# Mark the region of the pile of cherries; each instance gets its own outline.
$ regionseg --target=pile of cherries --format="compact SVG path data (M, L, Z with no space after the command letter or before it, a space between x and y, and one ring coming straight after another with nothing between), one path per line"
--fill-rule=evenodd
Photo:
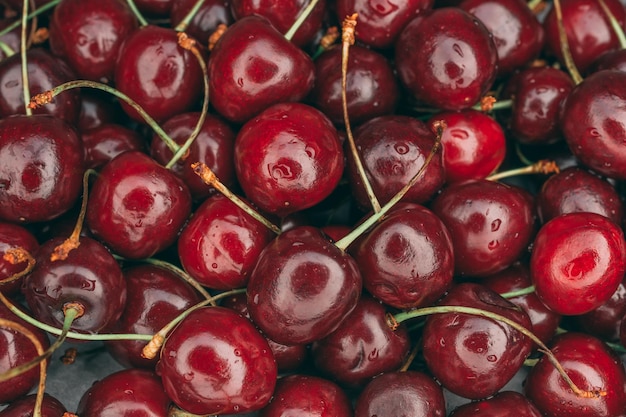
M626 7L618 0L562 0L552 3L518 0L106 0L3 0L0 9L0 273L0 416L221 415L370 417L427 416L626 416L626 302L625 186L626 171ZM80 341L98 341L124 369L106 376L83 393L76 410L67 410L60 399L45 394L46 360L66 339L79 343L63 357L69 362L81 360ZM528 376L518 392L504 388L525 367ZM464 405L446 408L445 391L466 399Z

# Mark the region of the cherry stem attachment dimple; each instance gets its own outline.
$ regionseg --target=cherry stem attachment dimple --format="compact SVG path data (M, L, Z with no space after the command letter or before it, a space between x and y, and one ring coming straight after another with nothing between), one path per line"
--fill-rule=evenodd
M557 23L557 25L561 50L566 67L575 84L579 84L583 81L583 77L578 70L572 56L566 32L564 25L560 0L554 0L554 5Z
M317 4L319 0L311 0L307 7L302 11L288 31L286 32L284 36L287 40L291 41L293 37L297 31L308 17L313 10Z
M190 10L184 17L177 25L174 30L178 32L184 32L187 28L192 20L198 12L205 2L205 0L197 0L194 5Z
M619 42L621 50L626 48L626 37L623 30L615 16L609 8L604 0L598 0L598 3L603 11L607 17L612 28Z
M493 181L497 181L506 178L508 178L519 175L538 174L542 174L547 175L560 172L559 168L555 161L549 160L541 160L536 162L531 165L510 170L496 173L486 178L488 180Z

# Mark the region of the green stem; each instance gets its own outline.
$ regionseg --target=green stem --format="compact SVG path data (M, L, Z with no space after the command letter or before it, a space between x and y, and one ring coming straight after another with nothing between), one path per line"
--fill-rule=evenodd
M140 24L140 26L147 26L148 22L143 15L139 10L134 2L134 0L127 0L127 3L131 10L138 20Z
M533 285L520 289L500 294L501 297L508 299L516 297L534 293L535 291L535 287L536 286Z
M4 53L5 57L9 57L15 54L15 52L7 43L0 41L0 50Z
M25 113L28 117L32 115L32 110L29 106L31 96L30 91L27 62L27 37L28 15L28 0L23 0L23 6L21 24L20 50L21 60L22 85L23 89L23 97L25 109Z
M604 343L608 345L608 346L616 352L620 354L626 354L626 347L619 343L607 342Z
M511 99L506 99L504 100L498 100L493 103L491 107L490 111L501 110L509 109L511 108L513 104L513 100ZM471 107L475 110L481 111L481 104L480 102Z
M603 11L609 20L611 26L615 34L618 39L621 49L626 49L626 37L622 28L614 15L610 9L609 9L604 0L598 0L598 2Z
M583 78L576 66L572 56L563 22L563 19L560 0L554 0L554 5L557 22L561 51L567 69L575 84L580 84L583 80Z
M212 295L196 280L185 271L168 262L158 259L153 258L149 258L142 261L159 267L167 270L173 273L181 278L195 289L207 300L212 300ZM216 305L214 301L213 301L212 305Z
M206 0L197 0L192 8L182 20L174 29L175 31L180 32L184 32L187 28L194 17L198 12Z
M302 11L296 20L290 28L284 35L286 39L290 41L298 30L317 4L319 0L311 0L307 7Z
M29 20L49 10L59 4L61 0L53 0L35 10L26 16L28 20ZM22 22L21 20L17 20L11 24L0 30L0 37L19 27Z

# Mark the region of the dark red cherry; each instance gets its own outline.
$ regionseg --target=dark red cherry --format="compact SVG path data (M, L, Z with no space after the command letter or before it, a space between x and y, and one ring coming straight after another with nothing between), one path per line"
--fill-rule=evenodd
M118 124L126 122L125 114L121 108L117 99L99 90L85 90L81 92L81 108L79 118L76 126L80 132L85 131L99 126L103 124L117 123Z
M225 290L245 287L259 255L275 236L267 227L246 213L225 197L221 195L216 195L207 199L197 208L192 217L181 233L177 243L179 258L184 269L200 283L209 288Z
M626 244L621 228L607 218L598 214L579 212L559 215L543 225L538 232L534 240L530 262L531 277L537 294L544 304L558 313L565 315L577 315L586 313L600 306L610 298L624 277L626 265Z
M127 151L143 151L145 147L145 142L139 133L121 125L112 123L107 123L81 132L81 139L83 144L85 156L85 168L97 169L101 167L118 155Z
M551 347L553 353L567 374L579 389L602 394L587 398L577 395L572 390L545 355L530 369L524 386L526 395L544 416L556 417L573 416L581 417L620 416L624 414L626 376L622 362L616 354L600 340L589 335L569 332L556 337Z
M446 416L446 406L442 388L433 378L421 372L412 371L404 372L387 372L373 379L363 390L358 397L355 404L354 417L390 417L407 416L442 417Z
M599 307L589 312L575 317L576 321L582 330L586 333L607 341L615 341L619 340L621 323L626 315L626 280L622 280L618 287L611 297Z
M83 315L73 321L72 330L96 333L118 320L126 303L126 285L120 268L117 262L105 247L91 238L81 237L79 246L70 251L66 259L52 260L51 256L55 248L64 242L64 238L56 238L48 241L42 245L37 255L35 268L24 280L22 289L27 302L35 317L48 324L57 327L62 327L64 320L63 308L68 303L80 303L85 310Z
M438 113L430 119L429 123L432 127L434 122L442 121L446 123L441 139L443 150L443 163L446 182L451 182L469 179L478 179L486 177L498 169L504 160L506 152L506 143L504 131L501 125L485 113L472 109L467 109L462 111L452 112L444 112Z
M30 394L13 402L6 408L0 411L0 417L33 417L35 403L36 401L36 394ZM41 411L41 417L63 417L67 410L63 404L56 398L46 393L44 396Z
M491 33L497 50L498 62L498 76L507 75L515 69L523 66L538 57L544 45L545 35L541 24L529 6L522 0L463 0L458 7L477 17Z
M285 34L304 10L311 2L311 0L289 0L285 1L267 0L230 0L230 8L235 19L238 20L246 16L257 15L267 18L270 22L280 33ZM293 36L291 40L297 46L302 47L310 43L315 37L317 33L321 28L325 16L326 8L326 0L322 0L317 2L313 9Z
M188 189L184 183L170 171L158 164L148 156L138 151L130 151L119 155L104 166L91 189L88 205L86 219L90 229L95 236L103 241L116 253L127 258L139 259L150 257L174 243L180 230L191 212L191 197Z
M211 103L220 114L231 121L242 123L250 119L273 104L287 101L296 102L307 96L314 84L314 66L311 58L295 45L291 43L263 17L252 15L240 19L228 28L212 50L209 61L209 73L211 97Z
M208 114L200 131L189 148L188 153L171 168L188 186L194 199L201 201L210 195L216 193L215 189L203 182L191 167L191 164L199 162L206 164L219 179L221 183L232 188L236 180L233 159L235 139L235 133L232 128L219 117ZM200 116L199 112L177 114L163 123L162 128L172 140L182 146L193 132ZM158 162L165 166L174 155L166 144L155 133L150 146L150 154Z
M452 240L446 226L432 211L415 204L406 203L391 212L366 235L360 241L354 255L362 274L364 286L368 292L389 306L401 309L409 309L428 306L440 298L452 283L454 271L454 257Z
M230 10L230 1L226 0L205 0L185 30L186 34L194 38L203 45L207 45L209 38L215 31L220 24L224 24L230 26L234 20ZM196 0L177 0L173 2L170 13L170 23L172 27L176 27L186 16L192 9L197 2Z
M537 210L540 220L544 223L561 214L577 212L590 212L604 215L617 224L621 224L623 213L623 205L615 188L607 181L579 167L570 167L548 178L544 183L536 198Z
M451 7L438 9L420 14L406 25L400 34L395 45L395 59L399 78L413 96L429 105L446 110L458 110L470 107L486 94L495 79L497 68L497 51L491 34L478 19L461 9Z
M166 416L170 405L170 401L157 375L150 371L134 369L128 369L115 372L94 383L82 396L78 405L77 414L83 416L104 417L112 415L125 416L129 415Z
M330 381L314 376L294 374L280 379L277 383L275 392L271 402L261 410L259 417L287 417L291 416L306 417L352 417L352 407L348 397L339 386Z
M251 275L247 289L248 305L251 318L268 337L280 343L289 344L305 344L322 338L334 331L356 306L361 293L362 279L355 261L332 243L317 229L306 225L288 230L277 237L263 250Z
M159 17L164 17L169 14L175 0L134 0L138 9L142 13L154 18Z
M31 117L18 115L13 117L8 117L0 119L0 197L0 218L7 221L25 223L40 222L56 218L71 208L79 196L82 189L83 161L83 148L77 133L70 125L58 118L40 115Z
M562 130L567 143L573 154L586 166L599 173L612 178L621 180L626 179L626 149L623 145L626 138L626 130L623 126L626 122L626 73L616 70L606 70L597 72L587 77L575 87L565 101L560 121Z
M154 334L185 310L200 302L201 298L195 290L180 277L168 270L154 265L146 264L133 266L124 270L123 275L126 282L127 292L127 301L121 317L110 328L110 332L125 334ZM150 359L142 358L141 353L147 342L126 340L122 341L107 342L106 346L116 360L127 367L154 369L158 358Z
M496 393L518 372L532 349L532 341L509 325L490 318L454 313L434 314L428 317L423 332L423 354L428 368L444 387L457 395L471 399L483 399ZM531 322L526 313L491 290L479 284L463 283L452 288L448 294L439 301L438 305L463 306L477 308L504 316L531 330Z
M542 417L542 415L532 403L525 396L518 392L514 391L501 391L491 398L463 405L453 410L449 417Z
M626 71L626 50L621 48L607 51L599 56L593 63L588 71L591 73L603 70L615 70Z
M354 137L362 163L375 195L381 204L388 202L395 194L407 184L423 165L434 144L435 136L426 124L417 119L401 115L391 115L373 118L355 130ZM436 153L423 174L404 196L402 201L424 204L443 184L445 179L441 153ZM361 207L370 208L370 204L351 152L346 151L347 173L354 196Z
M100 2L83 3L79 0L64 0L59 3L52 14L49 26L49 37L50 47L53 53L63 58L75 71L78 77L98 81L107 81L112 79L118 54L123 41L137 28L138 24L136 17L126 2L121 0L116 0Z
M39 243L33 234L22 226L5 222L0 222L0 281L10 277L25 270L29 264L27 260L14 263L4 258L7 252L18 250L27 252L30 256L34 257L39 247ZM0 284L0 291L5 295L10 295L19 291L23 278L4 284Z
M563 0L561 3L562 19L567 38L570 51L575 64L579 71L586 72L589 66L603 53L609 50L619 48L618 38L610 23L609 19L598 2L591 0ZM544 25L546 36L546 44L550 52L555 55L564 63L558 29L556 11L552 6L544 21ZM623 27L626 20L626 12L620 0L604 0L607 6L616 19L619 26Z
M337 15L341 18L358 12L358 23L356 29L356 40L375 48L387 48L391 47L401 31L410 20L424 11L432 8L435 0L406 0L401 2L389 1L354 0L337 0L335 6Z
M235 144L235 168L239 184L248 198L262 210L282 217L313 206L329 196L337 185L343 173L344 165L344 158L337 131L327 117L317 109L302 103L281 103L272 106L246 123L239 131Z
M387 58L377 52L358 45L350 46L346 79L346 94L347 106L350 123L354 126L375 117L393 113L399 99L398 83L392 68ZM336 125L344 125L342 94L342 49L341 44L328 49L315 60L315 83L312 93L313 100L317 108L323 111Z
M435 214L439 216L450 232L454 248L456 274L479 277L495 273L505 269L522 256L531 240L534 230L534 211L532 199L528 193L521 188L485 179L457 182L449 185L432 201L431 208Z
M232 310L222 307L205 307L192 312L170 333L162 349L157 371L161 376L166 392L179 407L186 411L196 414L220 414L243 413L258 410L267 404L272 396L276 382L277 372L276 364L267 342L250 321Z
M116 88L138 103L151 117L158 121L166 120L179 113L189 111L200 98L203 90L203 77L197 58L189 51L178 45L177 32L171 29L152 25L148 25L138 29L126 38L120 50L115 67L114 79ZM123 102L122 107L134 119L142 122L144 120L131 108Z
M312 348L312 355L316 368L329 377L342 385L354 388L363 386L374 377L385 372L394 371L400 368L408 354L411 346L408 333L404 325L393 331L389 326L385 314L387 309L379 302L368 296L363 296L355 308L335 331L326 337L313 343Z
M512 115L509 123L511 131L517 140L523 143L534 144L541 144L552 143L562 138L559 123L559 115L563 102L575 85L570 76L562 70L548 66L524 69L511 78L510 86L512 91Z

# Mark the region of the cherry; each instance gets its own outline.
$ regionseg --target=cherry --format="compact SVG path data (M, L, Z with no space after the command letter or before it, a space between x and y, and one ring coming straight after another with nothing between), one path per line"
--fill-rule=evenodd
M166 392L179 407L186 411L196 414L218 414L243 413L258 410L267 404L272 396L276 384L277 370L275 362L267 342L250 321L232 310L222 307L203 307L192 312L171 332L161 350L161 356L157 366L157 371L161 376Z
M501 391L491 398L463 405L453 410L449 417L542 417L542 414L537 409L526 397L519 393L514 391Z
M398 191L404 187L423 165L434 143L435 137L426 124L412 117L399 115L388 115L372 119L357 128L354 133L354 138L368 179L376 196L381 204L388 202ZM430 199L441 187L445 179L441 154L437 153L426 168L424 173L403 197L403 201L418 203L423 203ZM366 208L370 208L370 203L359 175L351 152L346 152L347 166L347 175L351 184L354 196L360 206Z
M218 41L211 53L208 66L212 104L220 114L231 121L242 123L250 119L273 104L287 101L292 102L299 101L308 95L313 86L314 80L314 66L311 58L296 46L287 40L263 17L252 15L241 18L231 26Z
M429 123L432 127L434 122L444 121L446 126L441 139L443 150L443 163L446 182L451 182L469 179L478 179L486 177L498 169L504 160L506 152L506 143L504 129L491 117L474 109L466 109L461 111L451 112L452 111L438 113L430 119Z
M531 350L532 341L507 324L498 322L489 318L456 313L444 313L428 316L423 331L423 354L428 368L440 383L450 391L460 396L471 399L483 399L496 393L518 372ZM455 286L439 301L439 305L476 307L508 318L529 329L531 325L528 315L493 291L479 284L462 283ZM448 366L441 366L444 362Z
M33 417L34 408L36 399L36 394L30 394L12 402L8 407L0 411L0 417ZM63 417L66 412L65 406L56 398L48 394L44 394L44 396L41 411L41 417Z
M434 0L413 0L400 2L355 0L338 0L335 5L336 15L342 17L358 12L358 25L356 29L356 39L374 48L388 48L392 46L402 29L412 18L433 7Z
M615 188L607 181L579 167L570 167L552 176L546 180L536 198L537 210L540 220L544 223L561 214L577 212L590 212L604 215L617 224L621 224L624 211L622 202Z
M521 0L464 0L457 6L478 18L492 34L497 51L498 59L498 76L506 75L511 73L514 69L519 68L538 57L544 45L545 35L542 25L525 1Z
M55 260L52 256L55 248L65 241L61 238L51 239L42 245L37 255L35 268L24 280L22 290L30 308L39 320L56 327L62 327L64 320L64 307L69 303L77 303L84 307L84 314L72 322L72 330L96 333L113 323L119 318L126 301L126 285L120 268L116 261L106 248L96 241L87 237L80 237L80 246L70 251L66 259Z
M435 214L439 216L450 232L454 248L456 274L478 277L486 276L503 270L521 257L529 244L534 231L534 213L532 199L527 192L520 188L493 181L482 179L462 181L450 184L434 199L430 207Z
M626 116L624 105L626 98L623 87L626 88L626 73L615 70L605 70L594 73L586 78L574 88L565 101L560 121L562 130L568 145L572 152L584 165L601 174L616 179L626 179L626 149L622 146L626 136L626 132L623 127Z
M529 372L524 387L527 396L544 416L556 417L565 416L618 416L623 414L626 397L624 387L626 383L626 375L622 364L618 356L600 340L585 334L572 332L558 335L554 340L551 349L567 374L579 388L597 393L594 398L586 398L575 394L544 355Z
M145 146L145 142L141 136L135 131L118 124L106 123L101 125L81 132L81 138L83 145L85 156L85 168L90 169L99 169L116 156L127 151L142 151Z
M315 108L301 103L280 103L270 107L249 121L240 130L235 141L235 170L241 187L248 198L262 210L282 217L315 205L330 195L337 185L343 173L344 163L343 153L337 132L328 118Z
M140 259L152 256L174 243L180 230L191 212L191 197L188 189L182 181L171 172L156 163L153 159L138 151L130 151L119 155L103 167L92 188L87 209L86 219L90 229L96 237L103 240L116 253L127 258Z
M182 112L189 111L201 96L203 81L202 72L197 60L191 52L179 46L176 32L172 29L151 25L147 25L136 30L125 38L115 65L114 80L117 89L135 101L155 120L162 121ZM125 103L121 103L124 109L133 119L143 122L139 114Z
M7 221L25 223L40 222L56 218L71 208L79 196L82 189L83 161L83 148L77 133L70 125L58 118L40 115L36 116L17 115L0 119L0 195L0 218Z
M621 323L626 313L626 284L624 279L618 287L611 297L599 307L589 312L576 317L576 322L584 332L604 340L613 341L619 340Z
M274 395L270 403L260 411L259 417L286 417L290 416L309 417L331 417L349 417L353 415L350 400L340 387L330 381L314 376L294 374L282 378L278 381Z
M392 68L386 57L379 53L358 45L350 46L348 59L346 92L348 113L351 124L356 125L375 117L393 113L399 100L399 86ZM315 61L315 83L312 93L312 99L316 106L326 114L336 125L344 125L342 95L342 47L338 45L325 50Z
M401 32L395 44L395 59L399 77L403 84L417 99L437 108L448 110L458 110L470 107L486 94L495 78L497 67L497 50L490 33L478 19L461 9L450 7L422 13L408 23Z
M605 52L598 57L593 63L590 68L589 72L591 73L603 70L615 70L626 71L626 50L622 49L614 49Z
M103 92L99 90L89 89L81 92L81 106L79 118L77 125L78 130L82 132L99 126L103 124L126 124L125 114L121 108L118 101L114 100Z
M162 17L167 16L170 12L173 6L174 0L134 0L136 5L140 12L153 17Z
M353 388L363 386L374 377L385 372L394 371L401 367L409 352L410 344L408 332L404 326L400 327L394 331L387 324L385 313L385 307L379 302L367 296L363 296L355 308L335 331L324 338L313 343L312 348L312 355L316 368L336 381L341 385Z
M192 218L182 231L178 240L178 252L182 266L188 273L206 287L224 290L246 287L251 272L261 252L270 242L275 237L273 233L222 195L216 195L204 201L194 213Z
M16 254L16 262L10 261L6 256L14 251L19 250L20 252L25 251L29 256L34 256L39 248L39 243L33 234L25 228L19 225L5 222L0 222L0 281L4 280L26 270L29 266L28 259L21 260ZM22 278L17 280L5 283L0 285L0 291L5 295L10 295L18 292L22 282Z
M580 212L559 215L543 225L538 232L534 240L530 263L531 278L536 288L536 293L545 305L559 314L568 315L577 315L586 313L598 307L608 300L615 291L624 276L626 265L626 244L621 228L604 216L593 213Z
M261 253L250 277L247 289L248 305L251 318L268 337L282 344L305 344L322 338L334 331L356 306L361 293L362 279L355 261L326 238L318 229L308 226L300 226L284 232L274 239Z
M446 406L442 388L432 377L421 372L412 371L404 372L387 372L373 379L363 390L359 395L355 403L354 417L369 417L373 416L382 417L413 416L436 417L442 417L446 415Z
M191 21L185 30L185 33L194 38L203 45L207 45L209 37L212 35L220 24L231 25L234 20L230 10L230 2L223 0L205 0L203 4L195 14ZM177 0L172 3L170 14L170 22L171 26L175 27L181 23L197 2L196 0Z
M63 58L75 71L79 77L97 81L102 80L111 80L113 76L117 57L122 43L138 26L137 19L126 2L121 0L117 0L102 2L96 2L85 5L79 0L64 0L55 8L50 20L49 29L49 37L50 47L53 53Z
M170 405L170 401L158 377L152 372L136 369L129 369L115 372L96 382L83 394L78 405L77 414L83 416L103 417L109 415L127 415L166 416Z
M18 51L20 47L21 28L19 26L0 36L0 40L5 44L13 51ZM15 17L7 17L0 19L0 30L4 30L9 26L16 22L17 18ZM6 51L1 50L0 53L0 59L3 60L8 58Z
M145 264L133 266L124 270L123 274L127 289L127 301L121 317L114 324L111 328L111 332L126 334L154 334L180 313L201 301L199 294L189 285L171 271L154 265ZM127 367L154 369L158 359L145 359L141 354L146 342L138 341L115 341L106 343L108 350L117 361Z

